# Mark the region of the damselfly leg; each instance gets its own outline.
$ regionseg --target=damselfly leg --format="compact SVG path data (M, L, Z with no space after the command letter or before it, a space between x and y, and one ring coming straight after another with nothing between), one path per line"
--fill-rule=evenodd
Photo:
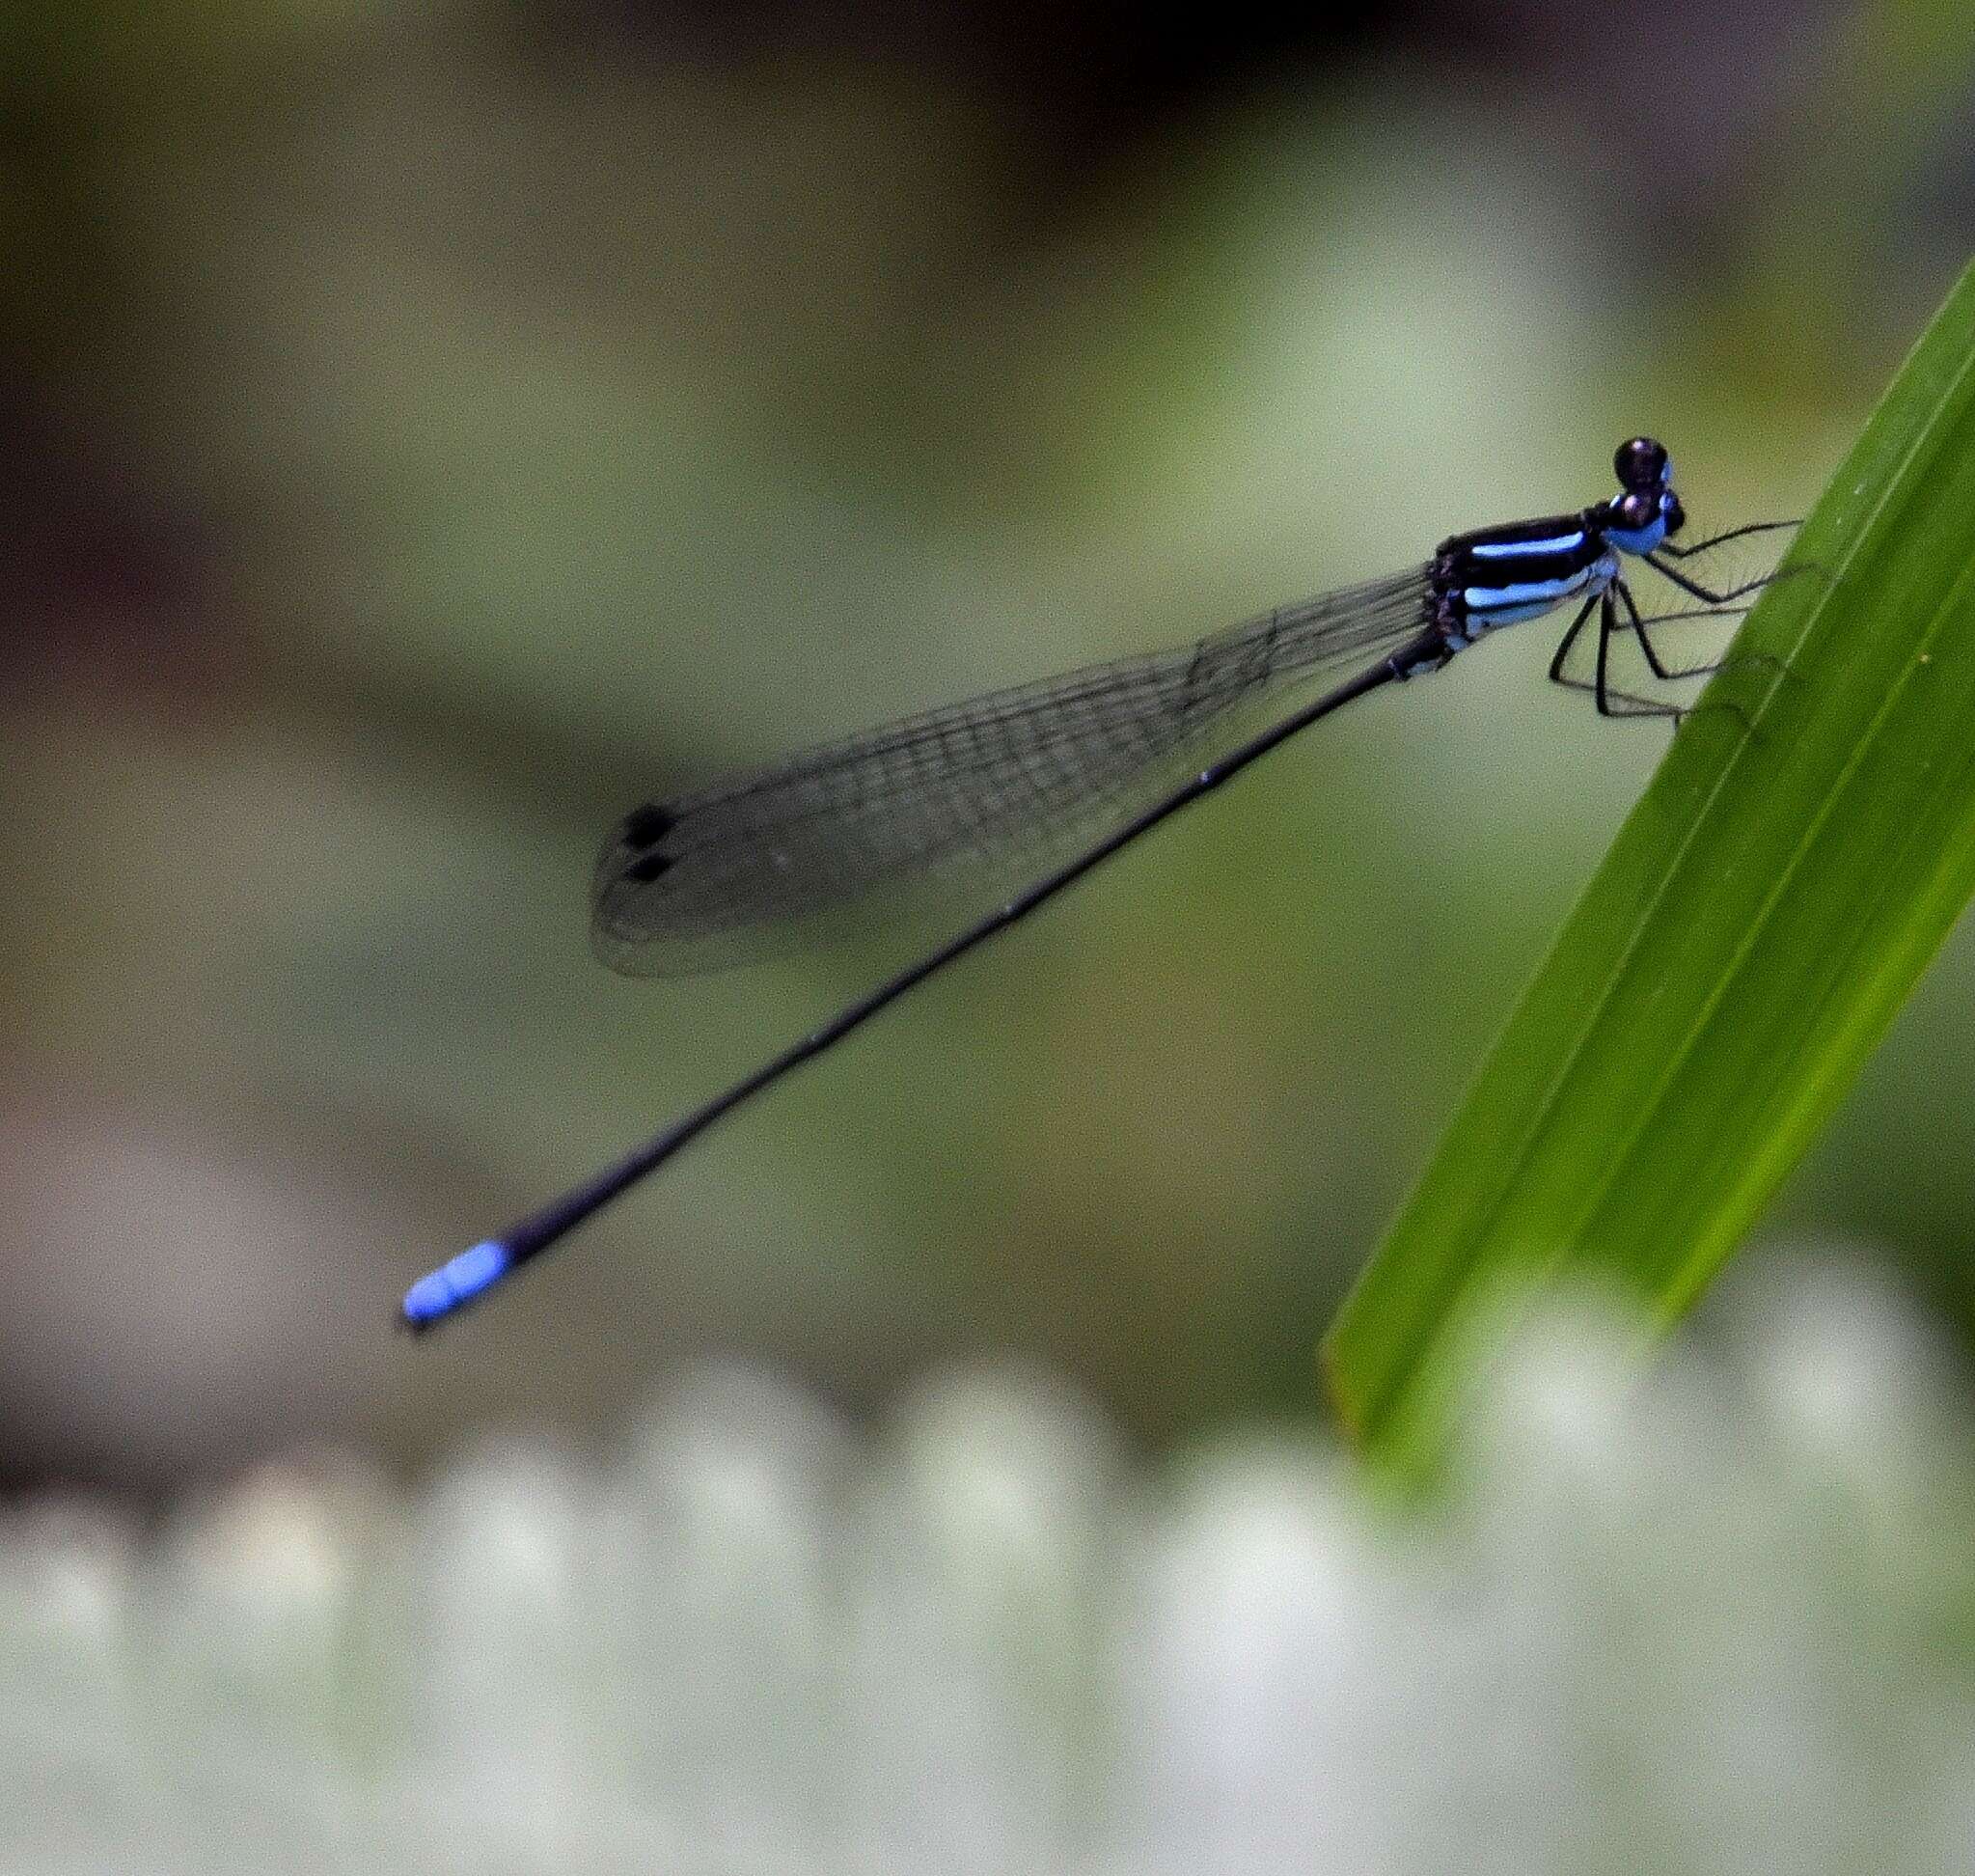
M1629 581L1618 576L1578 610L1560 640L1548 671L1550 682L1594 696L1600 714L1608 717L1660 716L1679 724L1695 706L1668 698L1645 696L1613 682L1613 646L1620 639L1635 640L1645 665L1655 681L1669 684L1707 677L1728 665L1747 663L1782 669L1780 660L1760 652L1682 664L1667 655L1658 638L1660 628L1740 621L1752 609L1753 597L1779 576L1774 570L1712 586L1686 571L1661 565L1657 554L1665 552L1689 561L1740 540L1797 527L1795 520L1742 525L1683 548L1669 541L1641 558L1680 590L1706 602L1699 606L1643 613ZM1566 666L1595 613L1599 639L1591 676L1572 675ZM1728 708L1748 722L1745 712L1722 699L1707 706Z
M1772 570L1716 592L1673 565L1668 565L1662 555L1681 562L1692 560L1739 539L1795 528L1800 524L1795 519L1748 524L1684 546L1666 540L1642 559L1675 586L1711 606L1721 607L1760 591L1777 576Z

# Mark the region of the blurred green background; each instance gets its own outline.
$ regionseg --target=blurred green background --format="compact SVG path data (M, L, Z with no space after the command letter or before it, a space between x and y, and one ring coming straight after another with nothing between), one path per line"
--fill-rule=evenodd
M1695 529L1802 509L1970 249L1975 228L1975 28L1963 6L1660 6L1611 28L1551 4L1365 6L1290 32L1257 8L1161 26L1098 8L642 5L630 0L28 5L0 22L0 397L14 624L0 695L7 893L0 897L0 1477L161 1487L317 1438L419 1460L470 1426L526 1417L589 1433L690 1355L766 1356L859 1412L943 1355L1007 1351L1078 1377L1145 1440L1312 1402L1310 1348L1665 739L1544 684L1552 633L1509 634L1444 677L1366 704L1166 832L711 1139L493 1306L423 1345L390 1332L402 1283L722 1085L865 985L897 947L869 943L686 985L615 980L587 952L585 889L598 837L636 799L893 713L1200 632L1283 599L1412 562L1450 530L1601 497L1615 441L1643 428L1669 440ZM1775 1227L1898 1265L1961 1327L1975 1320L1975 934L1959 936L1782 1204Z

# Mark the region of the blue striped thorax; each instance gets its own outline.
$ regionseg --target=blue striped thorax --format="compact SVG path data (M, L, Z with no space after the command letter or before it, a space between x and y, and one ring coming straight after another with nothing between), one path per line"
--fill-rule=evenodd
M1621 445L1613 459L1621 494L1575 513L1538 518L1455 535L1440 544L1432 565L1432 621L1448 656L1499 626L1538 617L1572 601L1594 602L1619 579L1621 554L1648 555L1684 525L1685 513L1671 484L1671 461L1661 444L1641 436Z

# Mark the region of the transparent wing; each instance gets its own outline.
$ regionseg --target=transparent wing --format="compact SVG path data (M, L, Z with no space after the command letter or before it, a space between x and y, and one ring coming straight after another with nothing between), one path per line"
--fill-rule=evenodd
M901 720L632 811L601 849L592 883L592 941L601 959L627 975L672 976L716 969L809 940L863 901L934 882L941 897L987 897L1078 838L1115 824L1243 737L1266 704L1279 708L1290 692L1348 659L1361 664L1419 629L1428 585L1425 567L1323 595L1211 634L1193 646L1105 663Z

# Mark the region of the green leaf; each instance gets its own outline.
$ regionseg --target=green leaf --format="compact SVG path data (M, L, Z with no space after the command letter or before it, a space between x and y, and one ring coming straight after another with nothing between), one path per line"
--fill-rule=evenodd
M1350 1298L1323 1348L1329 1387L1343 1418L1372 1454L1403 1474L1431 1468L1503 1330L1541 1284L1569 1276L1630 1291L1655 1325L1683 1311L1718 1269L1825 1120L1975 889L1975 266L1957 285L1798 536L1780 579L1766 592L1522 1001L1398 1221Z

